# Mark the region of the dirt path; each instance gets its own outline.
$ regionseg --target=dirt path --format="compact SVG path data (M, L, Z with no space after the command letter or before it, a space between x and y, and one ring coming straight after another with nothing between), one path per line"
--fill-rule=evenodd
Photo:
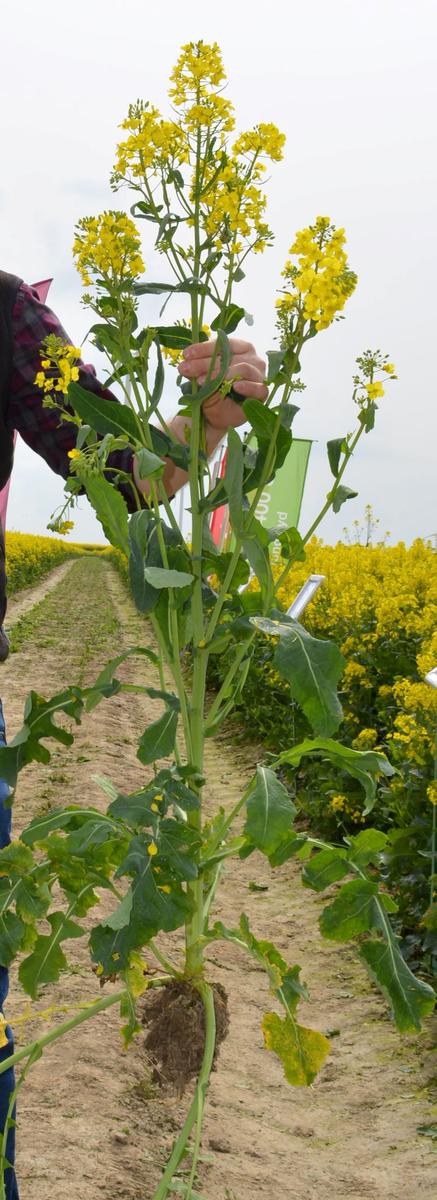
M210 963L230 994L231 1029L210 1092L199 1190L208 1200L428 1200L437 1196L437 1160L430 1139L417 1135L417 1125L436 1120L437 1074L430 1028L419 1038L400 1039L351 950L321 942L317 926L320 898L302 888L297 876L288 864L273 876L262 858L230 867L215 910L226 924L234 924L243 908L256 934L274 939L288 960L300 962L312 1002L301 1007L302 1021L332 1035L332 1056L312 1089L293 1090L284 1082L279 1062L263 1049L260 1021L266 1007L271 1007L263 973L229 946L215 949ZM18 1140L21 1200L150 1200L164 1158L178 1129L187 1101L162 1095L153 1086L140 1038L127 1054L122 1049L114 1009L53 1045L35 1067L20 1101ZM47 696L67 682L90 682L104 662L121 648L144 642L144 624L135 612L115 571L107 563L89 558L60 567L61 575L38 607L30 607L14 633L20 648L1 671L1 685L10 734L21 724L23 700L31 685ZM141 770L134 754L137 737L146 723L136 696L115 696L84 720L71 750L55 751L49 766L34 765L22 772L14 817L17 832L37 811L67 801L102 804L102 795L89 776L106 773L124 792L138 784ZM32 1012L32 1020L19 1023L26 1003L13 979L8 1014L15 1027L18 1045L43 1026L33 1015L55 1004L63 1006L93 999L99 993L84 947L72 969L56 988L47 987ZM210 791L213 802L232 805L250 774L250 753L229 746L225 737L207 745ZM254 877L269 890L253 894L247 885ZM64 1013L48 1017L47 1028Z
M69 571L72 564L71 560L67 560L57 566L34 586L23 589L15 596L9 599L6 620L6 630L9 632L17 622L40 602L53 588L57 586Z

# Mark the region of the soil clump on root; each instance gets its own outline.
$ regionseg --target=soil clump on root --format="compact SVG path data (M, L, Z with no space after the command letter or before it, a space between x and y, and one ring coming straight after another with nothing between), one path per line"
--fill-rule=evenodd
M202 1063L205 1046L205 1014L201 994L188 980L173 980L156 993L151 992L144 999L140 1018L147 1031L144 1044L152 1060L154 1069L153 1077L156 1082L174 1087L181 1095L192 1078L198 1076ZM221 1044L227 1036L229 1023L227 993L219 983L212 985L216 1024L216 1038L213 1065L214 1070Z

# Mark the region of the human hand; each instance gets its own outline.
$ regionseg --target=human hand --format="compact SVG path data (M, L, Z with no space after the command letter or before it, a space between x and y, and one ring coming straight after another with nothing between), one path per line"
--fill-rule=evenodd
M229 380L234 378L233 391L243 399L251 397L265 402L269 389L265 386L266 364L258 355L255 348L252 344L236 338L230 338L231 359L225 378ZM229 427L236 427L245 423L246 419L241 405L229 395L223 397L220 392L215 392L203 405L203 412L210 427L223 435ZM196 379L200 386L205 382L212 360L216 343L216 338L188 346L184 349L183 358L179 365L179 373L189 380ZM220 367L220 356L218 355L214 364L212 379L218 374Z

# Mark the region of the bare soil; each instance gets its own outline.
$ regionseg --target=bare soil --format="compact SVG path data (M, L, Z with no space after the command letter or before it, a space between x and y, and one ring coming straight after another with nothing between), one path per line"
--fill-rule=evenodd
M273 874L260 856L229 866L214 911L229 926L245 911L256 934L273 939L290 963L299 962L312 999L301 1006L301 1020L331 1036L332 1055L311 1089L290 1089L274 1056L264 1050L260 1024L264 1011L274 1005L262 971L230 945L215 947L210 957L212 979L223 984L229 997L230 1031L222 1046L210 1089L198 1191L210 1200L251 1200L255 1198L298 1200L434 1200L437 1195L437 1160L431 1139L418 1134L417 1127L437 1120L437 1069L431 1022L421 1036L400 1037L352 949L323 942L317 928L321 899L301 886L298 870L288 864ZM52 1045L34 1067L20 1097L18 1125L18 1173L22 1200L149 1200L190 1099L153 1082L153 1065L141 1035L126 1053L122 1048L115 1007ZM107 658L151 638L112 567L103 560L86 558L64 565L26 598L25 611L11 605L8 622L20 648L1 669L0 684L10 736L21 725L24 698L31 687L48 696L67 683L90 683ZM16 834L37 813L68 801L105 805L104 796L90 776L107 775L123 792L135 787L144 775L134 752L138 735L158 709L150 700L146 712L135 695L118 695L85 718L71 749L56 749L48 766L33 764L21 774L14 812ZM17 1046L66 1017L65 1012L101 994L84 945L75 943L76 962L56 987L46 986L38 1002L29 1006L13 975L7 1014L15 1029ZM210 805L233 805L253 770L254 754L248 749L235 749L225 735L206 745ZM126 677L152 681L151 668L136 660L125 667ZM253 893L248 886L253 878L267 890ZM178 935L170 943L177 954Z

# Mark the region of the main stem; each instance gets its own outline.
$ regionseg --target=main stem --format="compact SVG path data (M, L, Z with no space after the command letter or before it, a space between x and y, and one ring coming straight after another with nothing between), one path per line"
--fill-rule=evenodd
M192 384L193 406L190 437L189 480L192 521L192 571L194 578L191 605L193 633L193 673L190 708L190 737L193 765L201 777L203 773L204 737L204 711L207 656L203 646L204 636L204 622L202 588L203 515L200 511L199 478L199 457L203 419L201 407L196 400L197 383ZM186 927L186 970L188 975L199 976L203 968L203 953L200 939L203 931L203 882L201 877L188 885L187 892L192 905L192 916ZM194 264L194 277L199 278L201 251L200 232L200 190L201 134L198 129L197 140L194 232L195 247ZM199 303L197 294L193 292L191 302L193 343L197 342L199 335ZM190 814L189 821L192 828L200 832L202 825L201 795L199 809Z

